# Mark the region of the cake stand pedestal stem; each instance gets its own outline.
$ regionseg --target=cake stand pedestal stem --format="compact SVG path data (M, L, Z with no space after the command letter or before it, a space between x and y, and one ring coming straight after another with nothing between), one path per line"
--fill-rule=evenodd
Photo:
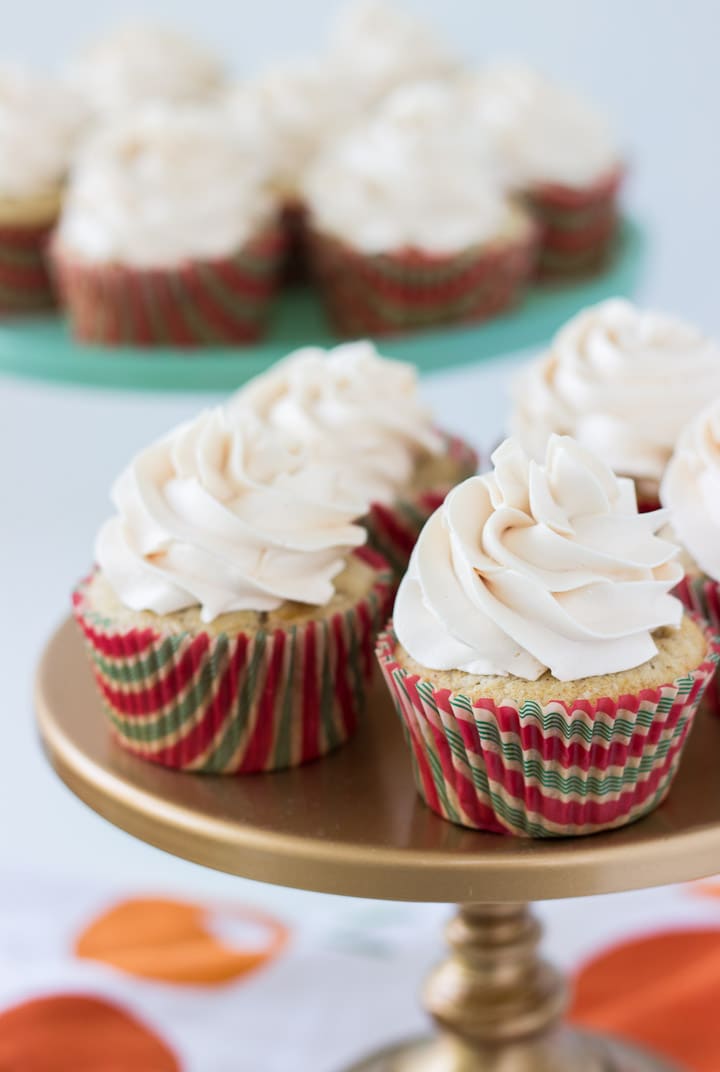
M432 971L423 991L424 1004L439 1030L437 1037L392 1048L354 1067L350 1072L669 1072L669 1068L646 1055L617 1043L570 1030L561 1024L568 994L561 974L538 956L541 926L525 905L501 904L462 906L446 928L450 955Z

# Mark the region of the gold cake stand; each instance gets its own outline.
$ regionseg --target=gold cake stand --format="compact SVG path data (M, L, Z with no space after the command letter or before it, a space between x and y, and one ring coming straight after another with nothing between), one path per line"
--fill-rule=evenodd
M720 748L720 722L701 711L671 796L653 815L623 830L582 839L535 841L477 833L454 826L431 813L418 799L400 726L380 682L372 694L366 721L352 742L328 758L293 771L236 778L175 773L135 759L121 751L110 739L79 632L69 620L52 636L36 675L36 703L41 735L51 763L73 792L112 823L168 852L218 870L276 884L361 897L462 904L447 930L450 954L432 973L424 989L424 1004L439 1030L433 1038L407 1043L361 1062L351 1072L658 1072L667 1066L622 1044L572 1031L562 1025L566 991L560 975L537 955L540 928L526 907L529 901L636 889L703 877L720 871L720 788L717 771Z

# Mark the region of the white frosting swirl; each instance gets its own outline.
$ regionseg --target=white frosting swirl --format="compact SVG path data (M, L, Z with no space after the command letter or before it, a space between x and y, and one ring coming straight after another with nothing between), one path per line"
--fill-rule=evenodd
M358 99L370 105L396 87L412 81L447 77L458 74L462 65L434 28L425 24L406 11L382 0L356 0L347 5L336 20L331 32L330 56L348 82L353 84Z
M720 397L693 418L681 435L672 458L666 470L661 487L661 503L669 509L672 528L675 535L702 571L716 581L720 581Z
M143 267L171 266L185 259L212 259L235 253L271 220L276 206L267 190L263 159L253 154L253 146L229 123L223 109L201 108L170 109L152 108L110 126L88 145L74 172L59 228L59 244L84 260L94 262L117 262Z
M576 94L521 63L504 63L490 66L468 79L469 98L475 121L479 121L491 143L508 182L520 189L544 183L578 187L590 185L613 172L620 164L619 152L606 120Z
M391 95L377 114L322 151L307 173L304 190L314 226L370 254L411 247L439 253L453 252L529 226L524 214L511 205L488 164L486 147L465 124L457 122L458 98L453 88L434 81L405 86Z
M19 68L0 66L0 198L19 199L55 192L65 178L86 120L85 110L81 101L69 88L54 80L34 75Z
M720 347L690 325L661 314L641 311L625 300L613 299L582 311L560 330L547 353L520 374L513 386L513 409L509 428L533 457L542 459L550 432L570 435L605 459L616 472L639 479L659 480L683 426L703 408L708 399L720 394Z
M366 503L348 500L336 468L308 458L277 436L267 437L249 421L239 424L221 408L206 412L139 453L117 481L111 494L118 513L100 529L96 547L96 561L120 600L129 608L166 614L199 604L203 622L226 612L245 610L270 611L288 600L324 606L333 597L333 578L343 569L348 552L365 541L365 531L351 521L365 512Z
M225 71L218 58L192 39L168 27L151 23L131 23L119 27L90 45L71 65L67 73L99 117L114 116L153 103L184 104L205 102L219 93L225 84Z
M235 420L242 420L244 413L259 421L271 435L280 433L301 444L310 456L322 463L334 463L343 470L345 485L357 501L389 503L411 482L419 457L442 452L443 439L433 428L431 413L421 403L416 372L412 365L382 357L371 343L364 341L340 345L328 351L312 346L296 351L241 389L228 404Z
M320 148L357 117L357 105L341 72L328 62L301 59L269 67L253 78L234 87L227 97L227 105L232 118L246 128L255 128L264 131L274 184L285 195L291 197L298 195L301 179L308 165Z
M669 592L682 576L682 568L674 560L679 548L654 534L666 521L666 511L638 515L632 481L617 478L601 461L567 437L552 436L543 466L529 460L517 442L508 439L493 455L494 471L459 484L423 528L397 596L393 622L400 642L415 660L433 670L457 669L474 674L512 675L534 681L547 669L561 681L615 673L641 665L658 652L651 631L663 626L679 626L683 607Z

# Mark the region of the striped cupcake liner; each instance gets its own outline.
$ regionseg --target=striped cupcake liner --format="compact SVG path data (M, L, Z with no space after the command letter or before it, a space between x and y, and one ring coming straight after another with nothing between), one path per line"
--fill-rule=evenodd
M234 256L210 261L189 261L173 268L142 269L115 264L86 264L67 253L55 243L52 253L59 289L69 314L74 335L79 341L107 345L127 345L191 347L251 343L263 335L277 284L284 248L284 235L280 226L275 226L250 242Z
M12 225L2 224L0 228L0 317L33 314L51 309L56 305L54 289L46 261L46 254L51 228L51 224L35 225Z
M373 503L363 522L368 534L368 544L383 556L391 567L397 583L406 571L413 548L424 525L428 519L443 502L451 487L476 473L478 465L478 453L461 438L442 433L445 441L445 451L456 464L457 479L451 484L434 488L412 495L405 495L391 504Z
M84 634L113 737L127 750L139 758L182 771L231 774L278 770L306 763L334 750L350 737L364 708L367 686L374 670L373 642L389 611L391 589L389 568L376 553L364 548L357 553L377 571L371 592L346 612L282 629L235 635L188 632L173 634L150 628L118 629L115 623L90 609L86 595L90 578L79 585L73 596L74 614Z
M617 208L617 197L623 178L623 171L618 169L590 187L575 189L546 185L535 187L528 195L529 206L540 226L540 248L536 273L542 278L587 272L601 268L612 254L619 230L619 216Z
M472 247L457 255L431 255L411 249L390 254L369 255L358 252L336 239L309 229L306 235L310 259L332 327L339 335L347 337L389 335L445 324L482 321L503 311L519 300L534 269L536 253L536 229L529 227L526 237Z
M702 618L716 635L720 637L720 585L708 576L703 574L693 577L686 575L673 592L690 612ZM720 715L720 675L716 675L708 692L705 705L716 715Z
M665 686L614 699L496 704L492 699L471 700L464 695L440 688L400 666L394 656L397 642L391 623L379 639L376 653L410 745L417 788L429 807L447 820L471 828L532 838L586 835L625 825L656 809L668 793L699 703L720 659L720 644L708 633L709 654L699 668Z

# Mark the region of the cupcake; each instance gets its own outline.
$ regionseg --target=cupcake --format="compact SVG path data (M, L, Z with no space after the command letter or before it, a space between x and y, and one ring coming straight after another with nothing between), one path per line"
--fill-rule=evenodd
M364 511L364 503L349 498L334 468L309 459L248 423L231 422L225 409L206 412L139 453L114 486L113 499L118 513L101 528L96 545L96 568L74 593L74 614L84 634L114 738L138 757L176 769L220 773L241 773L295 766L330 752L350 736L361 713L372 668L373 638L388 609L389 573L380 557L362 546L366 533L353 519Z
M188 105L209 103L219 97L227 82L226 72L220 60L207 49L189 37L168 27L151 23L131 23L114 28L112 32L90 44L70 65L68 75L99 120L106 121L150 104Z
M418 788L431 809L463 826L530 837L575 836L624 825L652 811L668 793L694 716L717 659L717 643L670 592L682 577L675 546L654 534L666 521L665 511L642 515L636 511L633 485L568 437L552 436L543 465L530 460L517 442L508 439L493 455L494 470L458 485L423 528L395 603L394 620L379 640L377 655L410 744Z
M618 473L635 481L640 510L658 508L660 480L683 426L702 409L708 399L720 394L720 347L690 325L662 314L642 311L623 300L613 299L582 311L558 332L546 353L523 370L513 384L510 431L535 460L543 459L549 434L553 432L574 437L582 445L597 453Z
M301 190L303 176L318 151L356 119L356 103L340 72L330 62L319 59L298 59L266 68L253 78L239 84L228 93L226 102L231 119L245 128L258 127L266 138L270 188L281 204L283 225L285 229L289 278L295 279L304 275L306 261L304 231L305 212Z
M602 268L614 246L618 225L617 196L623 176L623 162L607 121L575 93L522 64L500 62L467 79L474 120L481 122L509 186L525 198L541 226L541 243L538 270L541 276L567 276Z
M425 24L401 7L379 0L356 0L343 8L331 29L328 53L330 60L342 74L343 83L350 87L357 102L366 108L372 107L399 86L418 81L456 78L463 69L462 63L434 27Z
M431 82L401 88L373 117L322 151L307 172L303 190L307 208L311 259L332 325L343 336L382 335L439 325L484 320L517 302L534 267L535 227L525 210L507 198L486 164L486 151L468 128L456 122L454 90Z
M46 263L47 240L60 209L65 178L84 125L84 113L81 103L69 89L52 79L35 76L20 69L4 66L0 70L0 317L35 313L52 308L55 299Z
M276 202L267 189L266 160L229 122L222 108L157 108L135 114L111 125L90 143L76 166L53 244L53 258L74 334L80 341L107 344L198 346L252 342L263 334L274 293L283 247Z
M228 404L235 420L259 422L270 435L289 436L322 464L336 464L360 498L371 505L364 518L369 544L391 564L398 580L406 568L419 531L453 485L476 471L477 455L465 441L436 429L430 412L421 402L414 366L382 357L370 342L364 341L341 345L328 351L313 347L298 350L241 389Z
M669 510L673 535L682 545L686 559L686 574L676 592L687 607L707 620L715 633L720 634L720 490L720 398L716 400L694 418L683 431L663 478L660 494L663 506ZM716 679L712 705L720 712L720 689Z

